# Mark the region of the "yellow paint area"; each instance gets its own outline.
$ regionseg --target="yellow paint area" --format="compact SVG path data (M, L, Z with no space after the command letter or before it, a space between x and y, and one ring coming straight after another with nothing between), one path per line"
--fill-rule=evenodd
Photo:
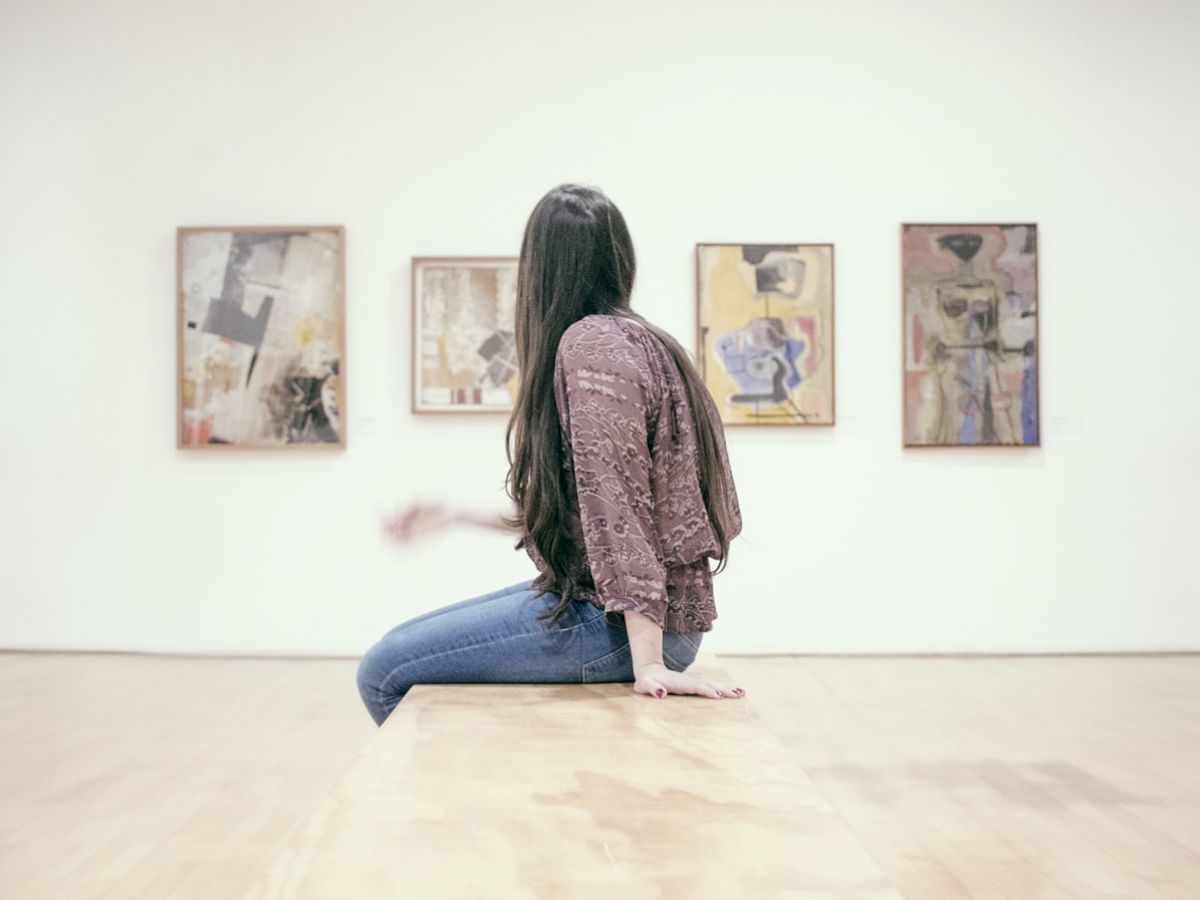
M334 321L323 316L315 314L310 314L296 320L292 325L292 332L298 346L303 347L316 340L320 340L332 342L337 339L337 327Z
M436 339L436 367L425 366L423 370L423 384L427 387L433 387L455 389L470 389L477 386L479 371L471 369L451 369L449 365L449 358L445 336L439 335Z

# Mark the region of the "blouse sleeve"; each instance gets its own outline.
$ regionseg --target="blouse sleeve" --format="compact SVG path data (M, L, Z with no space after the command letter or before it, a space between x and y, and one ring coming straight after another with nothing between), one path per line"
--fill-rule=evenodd
M559 412L570 447L585 550L598 598L610 623L623 622L623 610L636 610L664 628L667 609L666 571L654 521L650 480L651 462L647 419L656 408L656 392L638 348L611 334L580 336L567 331L556 353Z

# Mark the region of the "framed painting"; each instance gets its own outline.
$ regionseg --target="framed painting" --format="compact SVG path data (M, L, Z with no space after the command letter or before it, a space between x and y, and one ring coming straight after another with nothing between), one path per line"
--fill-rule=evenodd
M177 231L177 442L179 448L345 447L345 238L343 226L253 226L245 227L179 227Z
M903 443L905 447L994 446L1040 446L1039 392L1038 243L1036 223L1019 224L902 224Z
M832 244L761 244L697 243L697 363L726 425L763 425L826 426L835 424L834 321L834 248Z
M412 259L413 364L412 413L512 413L517 389L517 356L515 342L515 322L517 257L416 257Z

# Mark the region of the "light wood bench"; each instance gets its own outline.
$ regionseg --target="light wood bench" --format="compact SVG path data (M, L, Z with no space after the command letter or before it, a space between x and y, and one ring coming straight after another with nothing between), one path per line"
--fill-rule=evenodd
M756 713L750 698L715 700L687 695L659 699L634 693L630 684L588 685L419 685L414 687L307 821L289 835L250 896L257 898L562 898L607 896L627 900L642 898L901 898L822 795ZM702 653L689 670L707 677L727 677L712 654Z

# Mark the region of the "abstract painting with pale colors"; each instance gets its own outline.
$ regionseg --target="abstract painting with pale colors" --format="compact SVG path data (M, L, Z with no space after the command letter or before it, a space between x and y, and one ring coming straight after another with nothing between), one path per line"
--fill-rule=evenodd
M440 260L427 258L414 260L415 356L414 412L509 412L513 408L517 386L517 362L514 334L517 270L517 260Z
M833 246L828 244L796 245L702 244L697 246L698 286L699 368L726 424L769 425L828 425L834 423L833 282Z
M904 334L904 434L906 446L949 445L1039 445L1038 381L1039 371L1036 225L905 225L902 230Z
M342 269L343 241L341 228L293 230L209 230L181 228L179 287L182 294L181 446L225 444L262 446L342 443Z

